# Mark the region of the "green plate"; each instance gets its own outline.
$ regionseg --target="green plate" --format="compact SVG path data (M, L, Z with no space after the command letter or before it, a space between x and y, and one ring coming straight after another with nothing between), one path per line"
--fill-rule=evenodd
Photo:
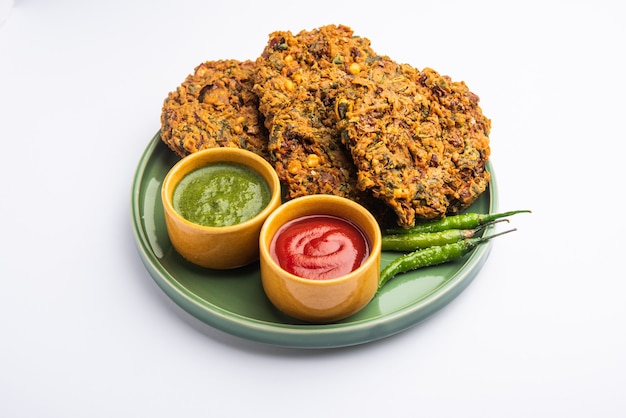
M180 159L162 142L158 133L153 138L139 161L132 187L132 216L137 246L142 260L153 279L170 298L188 313L209 325L224 332L261 343L296 348L327 348L355 345L382 339L412 327L447 305L467 287L477 274L489 255L491 244L486 242L458 262L418 270L393 278L364 309L352 316L337 323L317 325L304 323L286 316L277 311L266 297L261 284L258 263L230 271L218 271L200 268L185 261L172 247L167 234L160 196L161 184L168 171ZM496 189L492 168L488 165L493 179L487 192L483 193L468 211L490 213L496 210ZM383 253L382 260L383 267L395 257L398 253Z

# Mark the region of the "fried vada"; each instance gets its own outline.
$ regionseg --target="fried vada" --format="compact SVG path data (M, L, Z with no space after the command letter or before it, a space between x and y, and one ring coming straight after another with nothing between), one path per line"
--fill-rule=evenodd
M399 226L411 227L418 221L438 218L457 213L471 205L486 188L491 177L485 165L490 155L489 140L490 120L483 115L478 103L478 96L470 92L464 82L454 82L431 69L418 70L406 64L399 64L386 57L382 57L356 76L336 101L337 126L340 131L342 140L349 149L357 168L358 188L372 192L374 196L381 199L395 211Z
M463 82L457 82L429 68L421 70L376 53L367 38L356 36L348 26L326 25L309 31L303 30L294 35L288 31L273 32L259 57L253 61L222 60L204 62L165 100L161 117L161 137L170 148L182 157L201 149L219 146L232 146L247 149L260 155L273 164L283 185L286 199L318 193L339 195L361 203L374 214L382 225L412 226L421 221L445 217L465 210L487 189L490 179L486 164L490 156L489 137L491 121L483 115L478 98Z
M349 79L349 74L375 55L367 39L354 36L352 30L344 26L329 25L310 31L302 31L295 35L288 31L280 31L272 33L264 50L257 60L254 91L259 97L259 109L263 116L269 133L268 152L277 172L286 189L286 195L289 199L310 194L320 193L337 195L355 200L381 216L384 211L378 200L374 199L369 192L357 188L356 168L348 151L341 141L334 112L334 101L337 94Z
M203 149L215 147L234 147L246 149L267 158L267 148L268 134L263 122L263 118L258 109L258 98L253 91L255 65L254 61L219 60L205 62L197 66L194 70L175 91L169 93L164 102L161 115L161 138L172 150L182 157Z

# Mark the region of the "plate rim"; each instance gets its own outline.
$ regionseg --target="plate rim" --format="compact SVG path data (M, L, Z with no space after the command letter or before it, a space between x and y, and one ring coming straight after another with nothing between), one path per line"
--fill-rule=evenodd
M215 305L203 299L186 288L162 266L157 257L150 249L149 242L143 227L140 209L140 191L148 162L161 142L158 130L142 153L134 174L131 190L131 215L136 248L145 267L160 289L182 309L202 322L212 327L232 335L248 340L270 345L292 348L333 348L363 344L392 336L416 325L446 306L469 286L486 261L493 245L490 241L474 249L465 261L451 277L427 295L407 306L377 318L346 323L328 324L278 324L244 316ZM487 168L491 175L488 191L489 199L488 206L489 214L497 211L497 185L491 160L487 160Z

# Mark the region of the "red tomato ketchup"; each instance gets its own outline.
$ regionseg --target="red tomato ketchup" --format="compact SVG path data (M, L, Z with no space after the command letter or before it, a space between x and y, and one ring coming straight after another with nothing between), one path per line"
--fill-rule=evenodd
M309 215L292 220L281 227L273 237L270 247L271 256L283 269L293 274L307 279L320 280L337 278L347 274L358 268L368 257L370 253L370 243L361 229L353 223L340 217L325 215Z

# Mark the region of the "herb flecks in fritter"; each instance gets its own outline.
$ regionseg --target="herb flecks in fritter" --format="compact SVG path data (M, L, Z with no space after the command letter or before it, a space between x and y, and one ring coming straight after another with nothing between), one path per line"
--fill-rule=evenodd
M181 157L203 149L217 147L235 147L249 150L267 158L267 146L268 134L263 124L263 119L258 109L258 98L252 90L254 85L253 76L256 67L254 61L221 60L219 61L208 61L199 65L195 69L175 91L169 93L164 102L161 117L161 136L163 141Z
M356 36L350 28L342 25L330 25L294 34L286 30L272 33L261 55L254 61L210 61L198 66L177 90L169 94L163 106L161 135L164 142L181 157L208 147L229 146L244 148L261 155L273 164L284 186L286 199L318 193L339 195L356 201L367 207L383 225L396 224L407 229L423 221L457 214L470 206L486 189L491 178L485 166L490 154L488 134L492 123L482 113L477 96L462 82L455 82L431 69L418 70L407 64L400 64L373 51L367 38Z
M367 192L357 188L356 168L349 153L341 141L334 113L334 102L337 94L349 81L350 71L354 71L374 55L366 38L354 37L352 31L344 26L326 26L312 31L303 31L295 35L288 32L278 32L272 33L266 47L257 61L256 84L253 90L259 95L259 106L270 134L268 148L279 177L286 186L287 197L292 198L316 193L333 194L352 199L375 211L385 208Z
M358 188L370 191L389 205L396 212L399 226L411 227L419 220L439 218L459 212L471 205L486 188L491 177L484 167L490 153L488 135L491 122L483 116L478 104L478 97L469 91L464 83L454 82L430 69L420 71L406 64L399 64L385 56L355 76L350 86L342 90L342 96L336 102L336 110L343 141L350 150L358 171Z

